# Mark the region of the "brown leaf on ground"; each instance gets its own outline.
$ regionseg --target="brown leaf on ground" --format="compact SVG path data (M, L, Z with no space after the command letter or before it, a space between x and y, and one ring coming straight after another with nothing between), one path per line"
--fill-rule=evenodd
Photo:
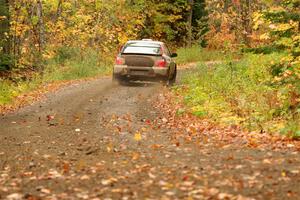
M215 141L213 144L219 147L225 147L235 145L253 148L272 149L284 149L288 148L293 149L296 151L300 151L300 141L290 139L278 134L274 134L255 132L251 132L243 131L241 127L236 126L228 126L228 127L217 124L208 118L198 118L187 111L189 110L183 103L182 97L181 97L169 91L164 91L154 103L154 107L164 112L164 116L161 120L161 128L167 128L173 132L180 133L179 136L184 138L186 142L194 142L200 145ZM186 112L181 115L176 114L177 110L185 110ZM179 142L175 144L179 147ZM175 102L174 99L180 100Z

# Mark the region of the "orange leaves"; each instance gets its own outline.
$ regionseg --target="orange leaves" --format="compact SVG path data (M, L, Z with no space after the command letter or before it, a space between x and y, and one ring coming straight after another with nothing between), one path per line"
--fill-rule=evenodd
M141 153L133 152L132 155L132 160L134 161L139 159L141 155L139 154Z
M233 4L234 4L238 6L240 5L240 0L233 0L233 2L232 0Z
M198 147L203 147L208 145L220 148L231 148L235 146L243 146L253 148L275 148L273 149L291 148L296 150L300 145L298 141L283 140L284 137L267 133L249 132L241 130L241 128L237 126L222 126L215 123L209 119L204 119L196 117L188 113L188 109L183 103L182 97L169 92L165 92L161 100L156 102L154 106L163 111L164 117L159 120L162 128L166 128L174 133L174 139L173 143L178 147L181 145L180 138L186 143L195 143ZM178 109L183 109L187 111L181 115L176 114Z
M158 144L154 144L150 146L152 147L150 148L157 150L163 148L163 145Z
M256 138L249 138L248 141L248 146L251 147L255 148L259 146L258 142L257 142Z
M64 174L69 173L70 169L70 164L66 162L64 162L62 167L63 171Z

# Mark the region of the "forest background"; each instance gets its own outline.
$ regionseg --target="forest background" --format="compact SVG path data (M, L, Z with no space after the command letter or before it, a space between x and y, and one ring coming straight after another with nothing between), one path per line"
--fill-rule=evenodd
M19 95L35 89L42 85L54 82L92 77L102 74L109 74L116 54L120 46L130 39L150 38L167 42L174 50L178 49L179 57L177 63L199 62L196 71L185 76L184 86L176 86L174 91L181 94L190 112L200 117L208 117L221 123L233 125L241 125L249 130L255 130L275 132L279 131L293 138L300 137L300 0L164 0L61 0L0 0L0 105L8 105ZM221 61L220 64L208 65L205 61ZM179 110L179 114L185 111Z

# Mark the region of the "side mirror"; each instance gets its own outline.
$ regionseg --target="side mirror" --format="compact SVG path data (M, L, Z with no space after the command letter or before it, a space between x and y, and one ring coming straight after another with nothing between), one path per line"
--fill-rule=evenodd
M178 56L177 53L172 53L171 55L172 59L173 57L177 57Z

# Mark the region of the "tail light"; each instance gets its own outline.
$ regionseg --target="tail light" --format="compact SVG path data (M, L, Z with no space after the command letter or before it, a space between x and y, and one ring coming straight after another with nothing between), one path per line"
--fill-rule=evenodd
M155 66L160 67L166 67L167 65L167 63L165 59L161 59L161 60L156 61Z
M125 63L125 59L121 57L117 57L116 60L116 64L119 65L124 65Z
M160 50L161 55L165 54L164 53L164 50L162 46L161 45Z

